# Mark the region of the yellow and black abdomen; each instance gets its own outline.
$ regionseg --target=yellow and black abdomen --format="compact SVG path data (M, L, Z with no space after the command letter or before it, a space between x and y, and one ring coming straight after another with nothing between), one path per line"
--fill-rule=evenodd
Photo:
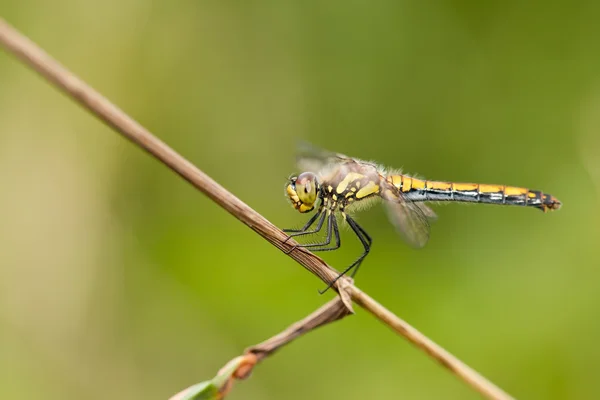
M403 193L406 198L413 201L446 201L469 202L524 206L534 207L544 211L559 209L561 205L560 201L554 197L539 191L510 186L485 184L442 182L417 179L402 175L390 175L387 180Z

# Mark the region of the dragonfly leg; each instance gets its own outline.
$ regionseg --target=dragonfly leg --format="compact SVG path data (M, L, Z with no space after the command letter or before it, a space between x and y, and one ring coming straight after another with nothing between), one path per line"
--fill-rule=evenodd
M364 248L364 251L359 258L355 261L343 271L323 290L318 292L321 294L325 293L329 289L337 282L337 280L352 270L351 277L355 276L362 262L369 252L372 244L372 239L362 227L358 224L350 217L347 215L345 215L346 220L361 242Z
M372 239L368 233L358 224L353 220L352 221L356 228L362 233L362 237L366 240L366 244L361 238L361 242L366 250L359 258L355 263L355 265L349 267L353 268L352 272L350 276L353 277L355 276L362 262L369 252L372 244ZM360 235L359 238L360 240Z
M326 241L323 243L310 244L306 245L301 245L301 247L316 247L323 246L320 248L314 248L310 249L314 252L319 251L330 251L338 249L341 245L341 239L337 222L334 215L330 213L328 224L328 235ZM331 240L331 231L333 231L333 235L335 239L335 244L330 247L325 247L330 244ZM331 228L329 225L331 223Z
M324 212L318 212L310 219L304 227L300 230L295 231L288 236L284 242L285 243L292 237L300 236L317 233L321 230L325 219L326 213ZM320 218L314 230L309 231L307 230L314 222L320 215ZM283 230L286 232L292 232L289 230Z
M340 247L340 237L337 222L333 213L330 213L328 219L326 238L324 242L319 243L303 244L297 244L285 253L288 254L296 248L299 247L308 248L319 247L323 248L316 248L311 250L316 251L325 251L334 250ZM336 245L332 247L326 247L331 243L332 233L334 233L336 241ZM324 213L319 225L322 225L322 222L326 213Z
M364 248L364 251L358 259L341 273L342 276L354 268L354 269L351 275L353 278L356 274L360 265L364 259L369 253L372 243L372 239L362 227L351 218L347 216L347 220L349 224L354 231L356 233Z
M308 221L301 229L283 229L284 232L297 233L301 233L306 231L314 223L321 213L323 208L321 207Z

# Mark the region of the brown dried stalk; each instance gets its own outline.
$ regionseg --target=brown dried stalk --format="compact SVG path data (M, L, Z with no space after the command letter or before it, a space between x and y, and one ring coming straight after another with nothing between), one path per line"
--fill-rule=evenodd
M35 44L0 18L0 43L4 48L62 90L77 102L125 137L141 147L170 168L277 248L283 251L291 249L296 243L292 240L285 242L287 235L165 144L104 97L61 65ZM489 399L512 399L509 395L452 355L353 285L349 279L340 279L333 288L340 293L343 301L350 308L349 298L435 359L476 390ZM306 250L298 249L287 254L326 283L331 282L338 274L322 260Z
M225 376L226 380L219 389L220 400L228 394L232 387L235 380L245 379L249 377L254 367L261 361L272 354L280 348L296 339L302 335L327 324L337 321L351 314L351 312L340 298L336 297L302 320L293 324L280 333L261 343L246 349L243 355L234 358L221 368L217 375ZM173 396L170 400L178 400L185 397L189 390L193 391L194 385Z
M339 320L353 313L339 298L335 298L321 307L317 310L302 320L295 323L277 335L261 343L251 347L245 350L246 353L254 354L259 361L274 353L277 350L302 335L326 324Z

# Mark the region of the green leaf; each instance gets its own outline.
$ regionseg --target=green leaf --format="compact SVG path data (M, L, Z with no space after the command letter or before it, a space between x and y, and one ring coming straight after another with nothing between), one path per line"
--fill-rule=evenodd
M215 385L212 381L206 381L194 385L189 387L181 392L170 398L170 400L216 400L220 399L219 387Z
M217 400L222 399L221 390L228 381L231 376L237 369L244 360L244 358L240 356L231 361L220 371L221 373L216 376L210 381L206 381L190 386L169 399L171 400Z

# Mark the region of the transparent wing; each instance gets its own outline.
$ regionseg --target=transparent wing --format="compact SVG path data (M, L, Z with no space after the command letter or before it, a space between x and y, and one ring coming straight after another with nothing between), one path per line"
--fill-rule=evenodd
M434 221L437 217L434 211L423 203L419 203L408 200L399 192L384 196L389 218L402 238L411 246L417 248L421 248L428 242L430 235L430 222Z
M299 141L297 148L297 164L300 171L309 171L316 172L321 170L328 165L342 163L346 161L351 161L352 159L342 154L331 152L327 150L316 147L307 142Z

